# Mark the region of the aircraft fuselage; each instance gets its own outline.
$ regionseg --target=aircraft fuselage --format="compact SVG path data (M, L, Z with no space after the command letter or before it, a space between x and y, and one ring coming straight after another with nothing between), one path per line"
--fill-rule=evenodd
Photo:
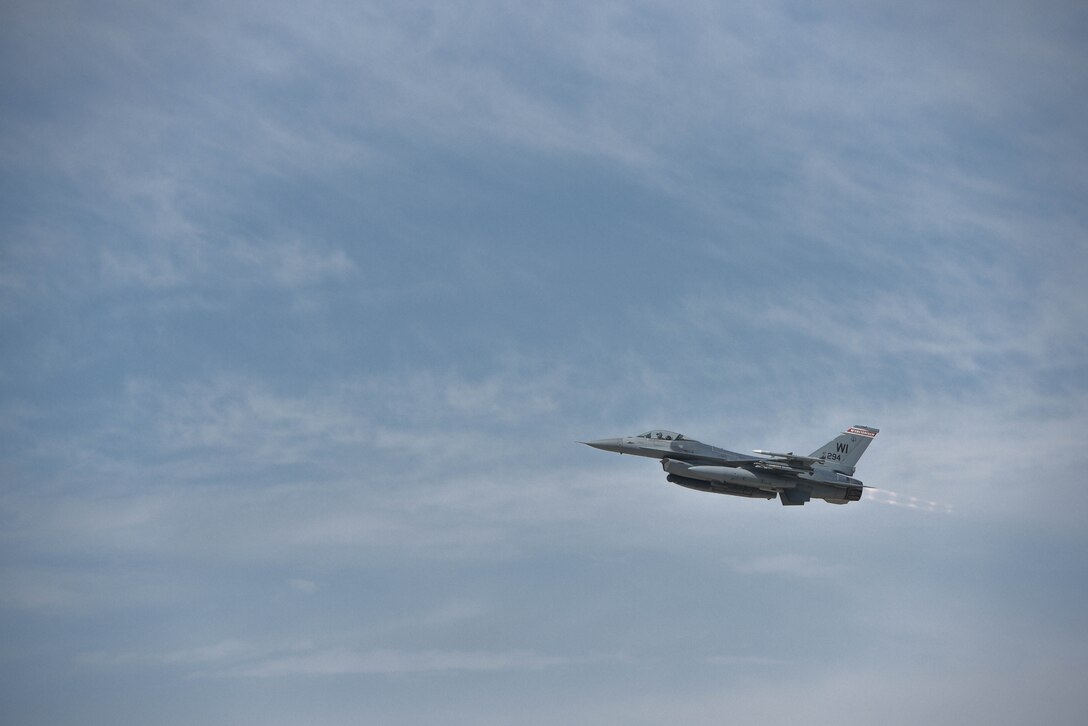
M696 441L670 431L658 430L631 437L621 437L585 442L589 446L606 451L658 459L670 482L696 490L754 498L773 499L780 496L783 504L802 504L813 497L838 504L860 500L863 483L852 477L855 463L878 430L865 427L852 427L809 457L764 452L759 456L738 453Z

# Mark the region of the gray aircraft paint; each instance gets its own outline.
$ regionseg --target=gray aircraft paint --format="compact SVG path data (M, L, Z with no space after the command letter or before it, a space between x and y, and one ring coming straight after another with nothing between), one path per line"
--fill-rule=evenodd
M783 505L801 505L814 498L837 504L860 500L864 484L852 477L859 459L879 430L864 426L852 426L808 456L755 450L756 456L734 452L709 445L668 430L653 430L637 436L604 439L582 443L602 450L659 459L669 482L695 490L753 498L779 499Z

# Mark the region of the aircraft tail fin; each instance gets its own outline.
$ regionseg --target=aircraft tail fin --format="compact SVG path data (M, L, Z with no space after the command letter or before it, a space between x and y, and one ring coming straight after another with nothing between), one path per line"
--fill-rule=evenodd
M869 444L879 431L879 429L862 426L851 426L844 432L834 439L812 453L810 457L824 460L826 466L837 472L850 476L854 473L856 465Z

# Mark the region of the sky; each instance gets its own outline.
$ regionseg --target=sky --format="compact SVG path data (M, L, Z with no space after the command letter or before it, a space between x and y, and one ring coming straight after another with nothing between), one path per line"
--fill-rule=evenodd
M0 12L0 717L15 724L739 724L1079 724L1088 710L1088 515L1083 504L1088 456L1088 8L1077 2L540 2L15 2ZM860 503L796 507L692 491L669 484L655 461L595 451L577 442L663 428L734 450L812 451L851 424L881 428L856 472L872 489Z

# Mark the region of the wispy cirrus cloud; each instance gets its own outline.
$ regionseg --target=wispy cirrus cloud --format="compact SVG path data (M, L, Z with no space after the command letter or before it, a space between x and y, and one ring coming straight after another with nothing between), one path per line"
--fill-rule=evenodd
M161 653L109 652L91 652L82 654L78 660L85 665L101 668L118 668L136 665L184 669L188 678L280 678L352 675L367 676L438 672L485 672L537 670L561 667L600 660L593 658L548 655L529 650L484 651L374 649L343 647L321 647L309 642L263 646L232 639L205 646Z
M7 612L39 613L48 617L77 618L109 612L130 612L170 606L191 602L196 590L189 578L139 565L120 565L113 567L86 567L66 559L74 555L74 550L62 546L49 551L35 547L25 537L16 537L20 551L18 561L6 565L0 575L0 608ZM62 554L61 564L40 564L49 555ZM92 541L91 547L100 551L101 543ZM58 530L50 527L50 531L57 535Z
M733 570L742 575L778 575L790 577L817 578L833 576L844 573L847 568L841 564L828 563L815 556L796 554L780 554L778 555L761 555L742 558L728 558L726 561Z
M476 672L538 670L584 662L580 659L545 655L531 651L479 652L442 651L409 652L398 650L353 651L348 649L335 648L272 658L201 675L218 677L268 678L302 676L360 675L388 675L433 672L470 671Z
M506 3L349 2L161 5L114 0L89 6L64 1L12 6L0 31L0 155L6 192L0 205L4 404L0 404L0 603L7 639L4 700L20 723L190 723L231 716L251 723L421 721L438 712L450 723L559 722L791 722L801 701L812 723L1032 721L1079 723L1083 643L1077 638L1085 519L1076 505L1085 462L1084 120L1086 108L1084 10L1066 2L865 4L562 2L514 8ZM736 449L810 450L853 422L882 428L858 473L869 485L954 506L952 516L863 501L844 507L788 508L691 492L666 483L654 462L593 452L575 441L663 426Z

